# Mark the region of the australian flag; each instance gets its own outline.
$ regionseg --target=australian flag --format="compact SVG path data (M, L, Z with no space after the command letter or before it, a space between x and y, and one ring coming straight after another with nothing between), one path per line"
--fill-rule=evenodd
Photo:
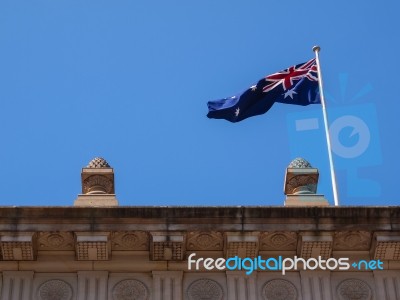
M231 122L238 122L252 116L260 115L266 113L272 106L276 102L307 106L305 105L320 103L318 82L317 64L315 58L307 62L296 65L282 71L267 76L260 80L242 93L231 97L207 102L209 111L207 115L208 118L225 119Z

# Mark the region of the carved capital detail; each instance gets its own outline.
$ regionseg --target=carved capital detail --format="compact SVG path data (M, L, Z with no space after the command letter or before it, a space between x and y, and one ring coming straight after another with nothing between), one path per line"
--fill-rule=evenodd
M187 250L213 250L217 251L219 250L223 250L223 233L214 231L207 232L197 231L192 232L188 232L187 237Z
M73 232L39 232L38 235L38 240L39 250L74 250L74 237L72 233Z
M144 251L149 250L149 234L145 231L118 231L112 233L111 237L112 243L112 250L129 250Z
M107 177L109 176L103 175L99 175L95 174L97 175L92 175L83 180L82 184L82 188L83 194L97 193L101 192L105 194L113 194L114 192L114 187L112 178Z
M318 183L318 179L314 176L310 175L297 175L288 180L287 185L287 193L290 194L294 194L298 189L302 187L306 187L309 191L315 194L316 190L316 187Z
M296 250L297 244L297 236L296 232L274 231L269 232L265 232L261 233L260 238L260 250Z
M334 241L333 250L351 250L366 251L370 249L371 241L371 232L365 231L346 231L342 232L335 232L334 237Z

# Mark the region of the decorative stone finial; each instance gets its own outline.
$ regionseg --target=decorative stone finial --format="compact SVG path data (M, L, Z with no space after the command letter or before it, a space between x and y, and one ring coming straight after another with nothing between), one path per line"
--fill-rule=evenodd
M104 158L96 157L90 161L86 168L82 169L82 194L114 194L114 175L113 170Z
M90 161L86 168L111 168L111 167L105 159L101 157L96 157Z
M324 206L328 205L327 200L321 195L316 195L319 175L318 169L312 167L310 163L303 158L296 158L291 162L286 170L285 179L284 192L287 196L285 202L285 206Z
M312 168L311 164L306 160L303 158L296 158L289 164L288 168Z
M285 186L285 195L296 194L316 194L318 179L319 174L317 169L313 168L309 162L303 158L295 158L289 165L287 169L286 175Z
M119 204L115 197L114 174L113 170L104 158L97 157L92 160L89 163L86 167L82 169L81 177L82 187L82 193L75 202L75 206L114 206Z

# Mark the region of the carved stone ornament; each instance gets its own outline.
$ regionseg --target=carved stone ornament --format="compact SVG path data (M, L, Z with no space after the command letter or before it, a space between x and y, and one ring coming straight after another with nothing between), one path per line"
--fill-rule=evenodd
M95 157L97 158L92 159L87 166L87 168L111 168L107 161L103 158L99 157Z
M223 297L223 291L221 287L216 281L209 279L199 279L191 283L187 290L188 299L191 300L221 300Z
M184 252L183 243L181 242L153 242L152 245L153 245L152 250L152 259L155 260L183 260L184 256Z
M227 258L238 256L242 258L246 257L253 258L257 257L258 253L258 243L256 242L227 242L227 246L226 255Z
M125 231L121 232L116 232L112 233L112 250L139 250L145 251L149 249L149 237L147 232L143 231Z
M265 300L296 300L297 298L297 290L295 286L290 282L286 280L280 279L275 279L270 281L265 284L262 291L262 295Z
M39 232L38 236L39 250L73 250L74 248L74 238L72 232Z
M400 242L396 241L380 241L376 244L375 251L375 259L388 260L400 260Z
M190 250L215 250L213 251L223 250L223 236L221 232L217 232L213 231L209 232L202 232L199 231L195 232L189 232L187 235L187 249Z
M351 250L366 251L370 249L371 239L371 232L365 231L346 231L342 232L336 232L334 238L334 250Z
M55 279L53 280L49 280L40 285L38 289L38 298L41 300L71 300L72 296L72 289L70 285L66 282L62 280Z
M356 279L348 279L341 282L338 287L337 290L340 300L370 300L371 298L372 293L371 289L368 284L364 281Z
M101 175L92 175L84 180L82 183L82 187L84 195L85 194L96 193L113 194L113 181L109 178L105 176Z
M306 160L303 158L296 158L289 164L288 168L312 168L311 164Z
M300 189L304 189L310 191L310 193L314 193L314 195L316 191L316 187L318 183L318 179L316 177L308 175L299 175L292 177L287 183L287 194L293 194L300 190Z
M317 258L317 256L321 256L322 258L327 259L331 257L332 249L332 242L328 241L323 241L305 242L303 241L301 245L301 252L300 256L305 259L308 259L312 257Z
M19 234L12 234L4 233L4 235L0 236L0 245L2 260L16 260L20 261L25 260L35 260L37 255L37 234L32 232L22 232Z
M294 232L289 232L280 231L276 232L263 232L260 236L260 250L296 250L297 244L297 234Z
M77 257L78 260L108 260L108 254L107 243L105 242L79 242L76 247ZM90 251L95 255L91 256L91 252Z
M119 282L115 285L112 291L112 299L115 300L148 300L149 298L149 293L147 288L141 281L133 279L127 279Z

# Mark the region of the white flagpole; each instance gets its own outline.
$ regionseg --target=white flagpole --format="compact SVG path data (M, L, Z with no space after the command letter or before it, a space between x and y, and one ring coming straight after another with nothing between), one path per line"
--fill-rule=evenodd
M321 68L319 59L319 55L320 47L315 45L312 49L315 53L316 57L318 77L319 87L319 91L322 107L324 121L326 138L327 142L329 162L330 166L330 171L332 183L333 194L335 206L339 206L339 202L337 189L336 178L333 161L331 146L331 141L329 131L328 119L327 115L326 106L323 89L323 82L321 72Z

